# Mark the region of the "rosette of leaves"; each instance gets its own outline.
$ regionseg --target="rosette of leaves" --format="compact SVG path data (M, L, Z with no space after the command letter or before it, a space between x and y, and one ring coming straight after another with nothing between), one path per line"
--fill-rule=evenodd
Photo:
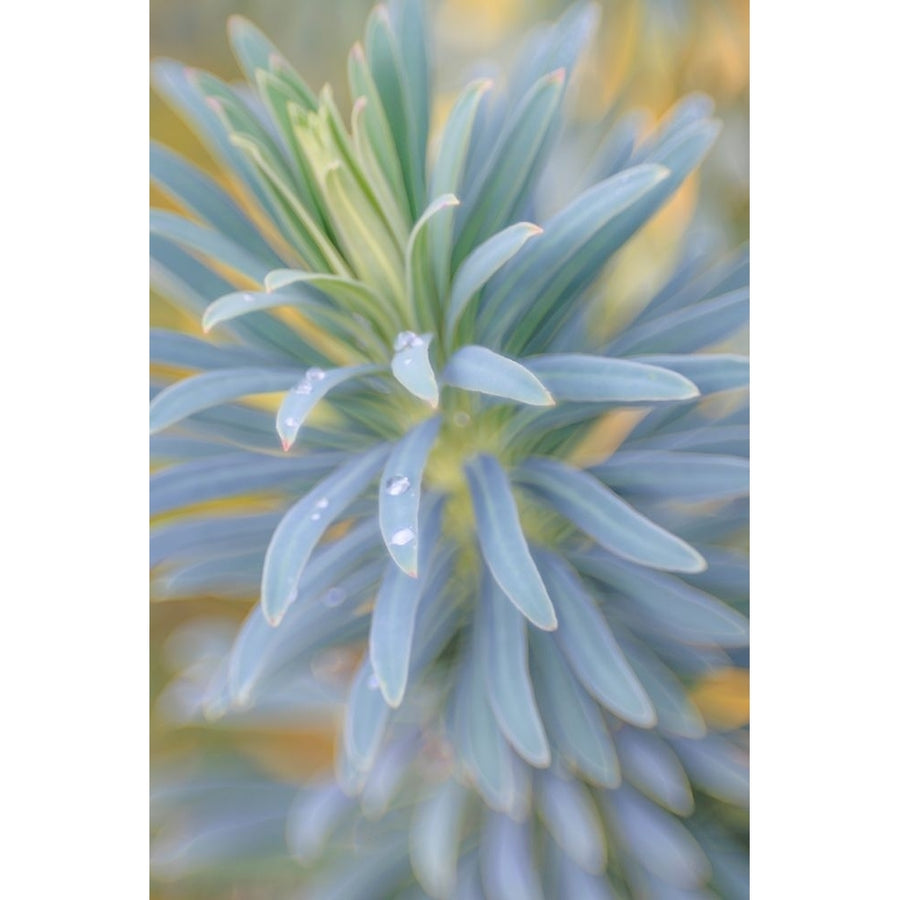
M152 212L152 273L157 293L201 325L206 337L155 329L151 335L153 452L151 560L158 591L170 597L250 598L252 606L235 632L198 625L163 704L174 718L228 731L259 722L315 721L339 711L343 721L333 780L297 788L241 769L160 773L155 794L155 870L162 878L202 874L255 881L274 895L332 898L746 897L747 730L711 731L690 696L691 682L709 672L746 665L747 359L718 349L746 323L748 269L743 250L712 264L692 244L668 281L628 322L607 328L602 277L611 257L652 217L701 161L719 131L706 100L690 96L646 136L628 116L613 123L584 172L590 186L572 198L542 196L540 178L562 136L568 75L596 17L593 7L578 5L555 26L535 34L503 88L483 79L463 88L439 135L432 134L428 42L420 3L376 7L348 63L353 104L348 125L326 87L316 95L258 30L234 19L229 34L248 83L238 88L168 61L156 64L155 85L184 116L223 169L219 183L162 146L151 149L152 179L184 212Z

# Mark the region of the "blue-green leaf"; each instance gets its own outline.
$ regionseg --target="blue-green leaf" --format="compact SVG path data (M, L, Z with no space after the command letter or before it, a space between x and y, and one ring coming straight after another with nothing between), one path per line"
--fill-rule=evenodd
M615 735L619 759L625 779L651 799L680 816L690 815L695 808L689 780L671 747L655 733L635 729L623 728Z
M456 881L457 861L466 796L465 791L452 776L438 788L434 795L418 806L410 830L410 860L417 878L431 895L446 900L452 897Z
M527 626L525 621L505 598L492 578L485 571L479 601L479 626L484 628L487 638L480 644L485 655L483 662L490 702L501 730L514 749L533 766L546 767L550 761L550 749L533 693L528 667L527 650Z
M522 365L481 346L470 345L460 349L451 357L442 373L443 383L466 390L478 392L536 406L552 406L556 402L538 378Z
M390 707L386 704L378 687L378 681L367 658L359 668L351 686L344 719L344 730L343 745L350 761L360 772L367 772L371 769L385 732L390 713Z
M290 509L278 525L267 550L262 579L261 602L263 611L269 623L278 624L289 606L296 600L301 575L313 549L329 526L368 485L382 464L387 454L387 447L379 446L349 462L319 484Z
M533 683L540 710L552 745L568 763L594 784L614 788L619 785L621 777L614 746L599 709L576 681L551 636L538 633L531 633Z
M248 347L237 345L222 346L179 332L156 328L150 328L150 362L170 366L202 370L251 366L272 361L267 355Z
M746 356L724 354L664 354L636 357L631 361L662 367L679 373L693 382L704 395L746 387L749 383L749 360Z
M558 556L545 552L534 554L542 576L559 617L559 628L554 636L580 681L595 698L622 719L644 727L656 724L656 714L645 690L632 670L601 612L590 598L576 575Z
M391 369L396 379L412 394L426 401L434 408L438 407L439 397L439 389L429 357L428 350L433 338L432 334L418 335L412 332L407 331L399 333L394 345L395 352L391 364Z
M444 331L448 348L452 345L457 326L468 305L492 276L521 249L530 238L542 233L542 228L531 223L523 222L513 225L494 235L476 248L460 265L454 277L444 319Z
M419 539L419 513L422 477L429 452L437 436L441 422L440 417L434 417L411 429L395 446L391 452L382 475L379 494L379 523L385 545L399 568L414 579L418 573Z
M596 556L590 567L590 573L626 596L630 607L639 607L651 628L690 643L707 644L722 646L745 646L749 639L749 624L745 618L717 599L673 576L651 571L608 556Z
M558 773L546 772L537 781L537 793L544 822L558 844L583 870L596 874L604 869L606 862L606 844L601 822L590 795L577 781Z
M618 452L603 464L593 467L589 470L610 487L634 495L648 496L658 500L672 498L686 502L730 499L747 495L749 491L749 464L745 458L712 454L681 453L662 451L626 451Z
M515 821L507 816L495 814L489 817L484 830L481 851L481 860L484 885L491 900L543 900L540 880L534 866L529 837L529 826Z
M292 446L303 423L314 407L332 388L351 379L379 371L380 367L376 365L364 365L324 371L315 367L308 369L302 378L294 384L280 406L276 417L276 427L285 452Z
M677 740L674 745L694 783L703 791L723 801L747 807L749 800L749 775L747 754L736 744L718 735L708 735L705 739L695 741Z
M570 354L551 354L527 358L523 362L559 400L582 402L617 402L628 403L687 400L698 396L697 386L677 372L668 370L663 367L635 361L574 353Z
M643 516L590 475L559 462L548 459L531 458L516 470L516 478L535 489L555 510L575 524L602 546L619 556L650 567L673 571L698 572L706 568L706 563L697 551Z
M156 396L150 406L150 425L151 433L159 431L197 412L253 394L278 392L286 390L298 379L298 370L286 369L248 368L222 369L197 375L180 381L165 389Z
M430 247L433 241L432 234L439 220L449 221L453 209L460 204L456 195L444 194L432 201L412 229L406 245L405 262L406 294L412 316L417 328L423 330L436 329L440 323L440 312L437 301L438 295L430 261Z
M506 472L493 456L480 455L466 464L465 468L475 515L479 543L487 565L496 582L514 605L541 630L554 630L557 626L557 620L551 601L526 543L512 491Z

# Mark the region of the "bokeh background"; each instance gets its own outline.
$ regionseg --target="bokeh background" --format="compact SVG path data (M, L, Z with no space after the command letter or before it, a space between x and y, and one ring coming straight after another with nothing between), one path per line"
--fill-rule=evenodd
M570 114L573 135L591 136L590 124L633 108L643 109L648 129L677 99L695 90L711 95L724 126L720 138L698 175L693 175L652 224L621 253L612 277L621 295L638 304L665 275L689 230L703 229L714 251L732 248L746 240L748 232L748 0L604 0L599 31L578 72ZM231 628L243 618L253 597L171 601L151 582L151 758L154 769L202 767L222 757L292 783L331 766L335 724L326 716L318 727L299 730L263 727L222 734L214 728L176 727L167 686L184 659L198 659L198 643L213 655L230 642ZM255 22L269 35L314 89L329 81L346 113L346 54L361 33L373 0L150 0L150 55L176 58L230 80L239 76L226 39L226 17L237 12ZM526 31L540 21L557 17L570 4L564 0L436 0L431 4L435 45L436 125L446 113L456 91L483 69L485 58L508 64ZM698 685L693 696L711 724L730 729L742 725L748 715L747 682L743 670L726 670ZM151 94L151 136L213 171L213 165L189 131L156 95ZM158 883L151 887L155 898L250 898L257 896L232 884L185 885ZM191 327L157 297L150 297L150 324L187 329ZM165 198L151 191L153 206L168 206Z

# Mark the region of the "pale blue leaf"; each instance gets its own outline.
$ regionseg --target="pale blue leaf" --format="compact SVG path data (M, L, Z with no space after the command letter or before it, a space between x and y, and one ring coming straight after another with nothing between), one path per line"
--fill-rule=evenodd
M302 425L315 406L331 389L349 380L378 372L381 368L375 364L325 370L315 367L309 368L301 378L295 382L280 405L276 419L276 428L285 452L292 446Z
M533 766L546 767L550 761L550 749L534 696L528 667L527 624L507 600L491 577L485 571L479 601L479 614L476 627L485 629L486 636L481 646L485 656L483 661L489 699L501 731L516 751Z
M552 406L555 402L552 396L537 377L521 364L481 346L469 345L455 352L442 372L442 381L450 386L537 406Z
M665 369L662 365L650 365L635 361L575 353L569 354L551 354L526 358L523 362L559 400L602 403L611 402L632 403L687 400L698 396L697 386L677 372Z
M694 383L703 395L747 387L749 383L749 359L745 356L724 353L720 354L663 354L635 357L631 361L662 367L679 373Z
M590 468L590 472L595 475L606 485L630 495L647 496L657 501L670 498L685 502L694 502L731 499L748 495L749 489L749 465L746 459L731 456L646 450L624 451L616 453L604 463Z
M655 733L623 727L616 735L616 745L624 778L651 799L680 816L688 816L693 812L694 804L689 780L671 747Z
M587 473L550 459L532 458L517 468L516 479L532 487L555 510L585 532L599 544L617 555L653 568L673 571L696 572L706 568L706 563L697 551L680 539L656 525Z
M701 790L720 800L745 807L749 805L749 761L747 753L735 743L718 735L709 735L703 739L694 741L682 740L675 741L674 745L691 779Z
M450 900L454 895L457 873L457 860L467 792L452 777L439 786L435 794L417 806L410 832L410 859L415 874L429 894L442 900Z
M557 627L557 620L549 596L529 551L519 520L518 512L506 472L493 456L481 455L468 462L465 468L474 509L479 543L487 565L496 582L514 605L539 628L551 631Z
M327 529L368 485L382 464L387 453L387 447L379 446L346 464L320 483L287 512L273 535L266 554L261 591L262 610L271 624L278 624L287 609L297 598L300 577L313 549Z
M352 812L353 802L334 783L304 790L297 798L288 813L286 838L288 847L293 857L302 863L309 863L321 854L340 822Z
M614 746L599 709L576 681L550 635L531 633L533 683L538 703L550 741L554 748L566 761L592 783L607 787L616 787L620 782L620 772Z
M385 732L390 714L390 707L386 704L378 687L378 682L368 659L365 659L359 668L351 686L344 718L343 746L351 763L362 772L367 772L371 769Z
M493 814L488 819L484 829L481 847L481 865L484 884L488 900L543 900L543 894L537 872L534 866L528 825L517 822L505 815Z
M548 552L535 553L539 569L559 617L559 628L554 637L582 684L596 699L622 719L644 727L656 724L656 715L651 702L614 637L601 611L585 590L577 576L561 558Z
M714 597L699 590L672 576L650 571L610 557L596 556L590 567L590 574L626 596L630 605L636 605L657 632L661 631L687 642L725 646L745 646L749 638L749 625L745 618Z
M419 513L422 479L429 452L437 436L441 423L440 417L434 417L413 428L394 446L385 466L379 489L379 524L385 545L397 565L408 575L417 578L419 550Z
M179 332L156 328L150 328L150 364L159 364L181 368L203 370L249 366L271 363L271 358L256 350L238 345L222 346Z
M587 872L597 874L605 868L607 856L605 838L599 816L589 793L578 781L562 775L549 772L542 774L537 783L537 793L544 823L560 847L581 868Z
M391 362L391 369L395 377L409 392L430 404L433 408L437 407L439 399L439 389L429 357L428 349L433 338L433 334L417 335L412 332L401 332L397 337L394 347L395 352Z

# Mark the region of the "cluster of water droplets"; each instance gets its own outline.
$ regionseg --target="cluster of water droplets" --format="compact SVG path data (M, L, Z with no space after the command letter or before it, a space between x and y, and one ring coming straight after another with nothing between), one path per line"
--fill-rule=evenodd
M302 380L292 388L292 392L297 394L306 395L311 393L315 384L325 378L325 371L318 367L311 367L306 372Z
M393 496L399 496L405 494L409 489L411 485L410 479L405 475L393 475L385 482L385 490L388 495Z
M397 336L394 342L394 351L399 352L408 349L419 347L424 344L424 339L417 334L411 331L402 331Z
M329 500L326 498L320 498L315 504L315 508L309 519L313 521L317 521L321 519L322 512L320 512L329 506Z

